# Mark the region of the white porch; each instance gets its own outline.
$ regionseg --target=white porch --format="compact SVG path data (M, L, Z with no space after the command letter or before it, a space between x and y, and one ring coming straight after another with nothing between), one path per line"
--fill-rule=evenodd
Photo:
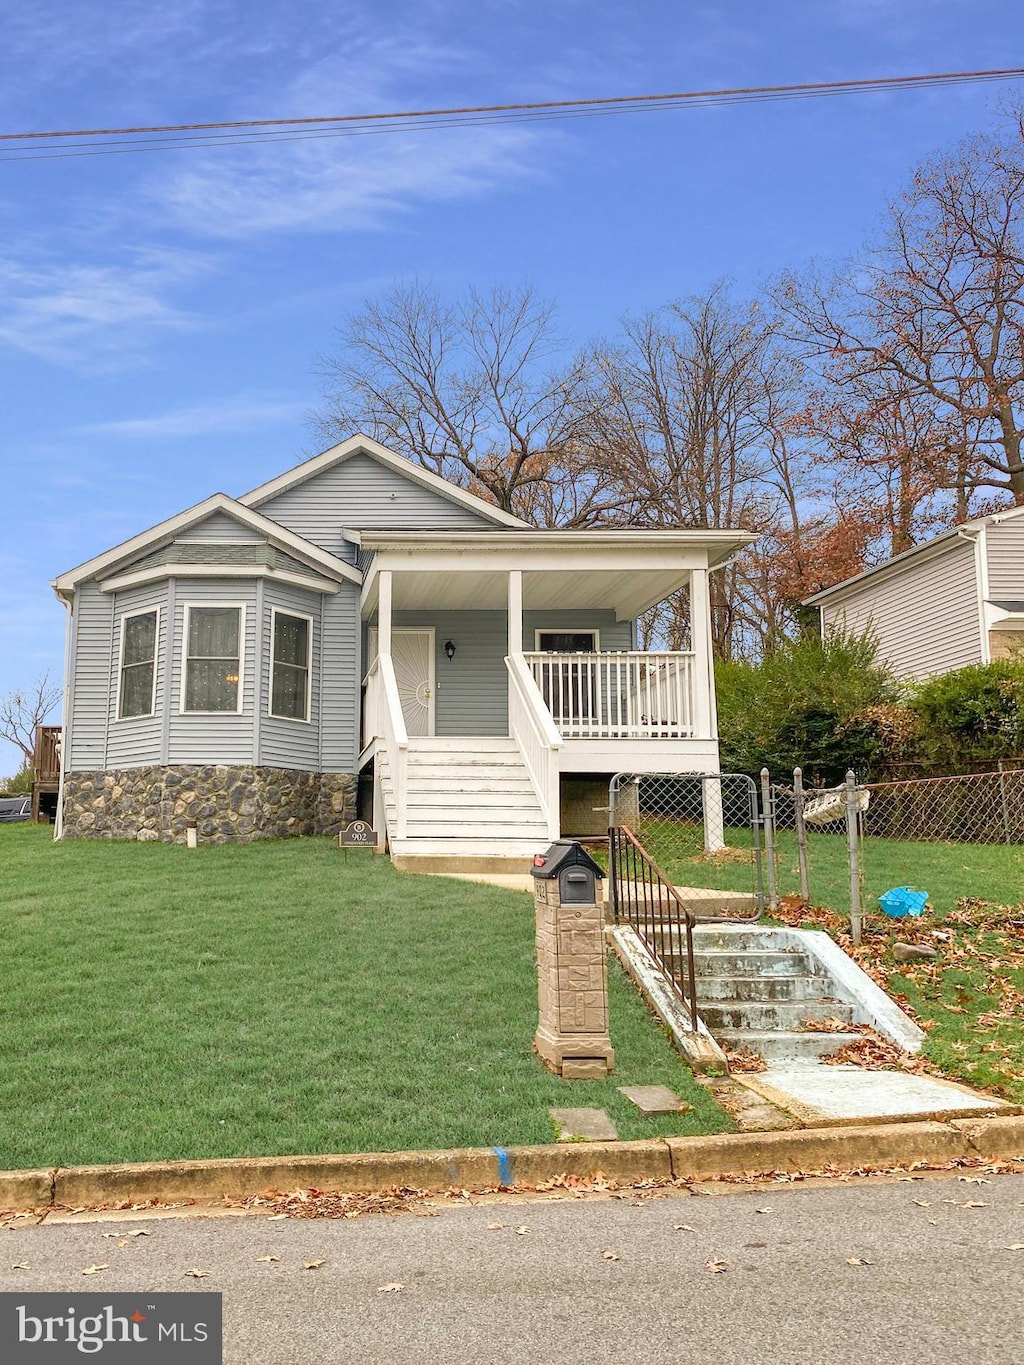
M362 535L363 550L374 553L363 587L362 616L368 628L361 763L375 762L375 825L386 832L393 854L439 856L446 848L463 856L523 858L559 835L561 775L610 775L618 771L710 771L718 767L708 585L708 573L749 538L725 532L511 532ZM637 651L631 624L644 610L685 586L690 594L690 649L677 651ZM463 680L460 707L454 708L448 690L471 654L478 684ZM443 734L437 726L439 681L446 702ZM482 640L484 621L491 631L486 668ZM579 648L545 648L566 641ZM480 716L487 718L489 733L481 733ZM603 647L609 635L620 648Z

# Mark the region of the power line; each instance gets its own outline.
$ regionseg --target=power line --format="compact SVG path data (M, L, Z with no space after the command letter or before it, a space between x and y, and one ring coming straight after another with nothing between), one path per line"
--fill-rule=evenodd
M0 161L32 160L221 147L417 131L648 112L674 108L702 107L940 87L1024 78L1024 67L824 82L512 104L472 106L413 111L127 127L0 133L0 143L11 144Z

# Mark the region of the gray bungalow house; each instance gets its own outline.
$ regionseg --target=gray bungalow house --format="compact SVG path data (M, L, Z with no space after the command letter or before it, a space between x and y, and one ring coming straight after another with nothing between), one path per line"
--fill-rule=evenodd
M879 657L898 678L912 680L1006 657L1024 647L1024 507L1016 507L961 524L917 546L807 599L805 604L819 608L822 631L838 626L859 633L870 630L878 641Z
M57 836L186 841L192 828L200 842L336 831L362 807L397 863L477 857L521 859L560 834L572 784L592 792L615 771L716 771L718 759L707 578L751 538L734 531L539 531L362 436L355 436L237 499L219 493L54 579L53 588L67 610L66 683ZM635 620L647 608L685 585L691 593L692 641L688 651L637 651Z

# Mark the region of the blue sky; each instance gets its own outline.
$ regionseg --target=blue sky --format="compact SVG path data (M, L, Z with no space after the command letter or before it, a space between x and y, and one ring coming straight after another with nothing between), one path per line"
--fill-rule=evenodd
M0 456L4 493L0 547L0 694L62 664L64 614L47 584L58 573L217 490L239 495L315 449L307 417L321 402L318 368L346 311L397 280L417 275L444 290L527 279L556 304L567 339L613 332L617 319L730 277L742 293L784 267L855 251L920 156L995 123L1013 88L989 85L871 96L185 152L0 163ZM969 0L654 0L626 6L619 0L369 0L365 3L246 0L36 0L7 13L0 29L0 131L296 116L769 84L1024 65L1024 15L1017 0L988 0L982 23ZM0 743L0 773L16 768L15 752Z

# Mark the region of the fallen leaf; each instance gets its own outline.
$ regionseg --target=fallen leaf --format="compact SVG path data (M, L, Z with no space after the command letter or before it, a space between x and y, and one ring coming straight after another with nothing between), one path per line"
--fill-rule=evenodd
M500 1230L505 1228L507 1226L505 1224L498 1222L492 1222L487 1224L488 1230Z
M604 1250L601 1254L604 1261L615 1261L619 1260L619 1256L611 1250Z
M770 1207L761 1207L754 1210L759 1214L769 1214L773 1212L773 1209Z
M322 1267L326 1263L324 1259L319 1259L303 1263L303 1268L306 1270L316 1270Z
M256 1258L257 1263L269 1263L278 1262L280 1258L276 1256L268 1254L268 1255L261 1256Z
M686 1224L675 1225L674 1231L696 1232L698 1229Z
M859 1257L850 1257L845 1260L845 1264L852 1266L865 1266L873 1264L869 1260Z
M185 1276L198 1279L208 1277L210 1272L197 1268L192 1268L183 1273Z
M406 1288L403 1282L390 1282L377 1288L377 1292L386 1293L393 1293L402 1291Z
M1013 1251L1019 1251L1024 1250L1024 1243L1016 1243L1008 1245L1007 1249Z
M724 1273L727 1269L727 1263L721 1259L713 1259L706 1263L705 1268L712 1273Z
M277 1213L269 1216L268 1221L275 1221L285 1219L289 1216L287 1213Z
M516 1235L528 1235L531 1231L529 1226L524 1225L516 1228L515 1231Z
M27 1263L13 1263L10 1268L12 1270L28 1270L32 1267Z
M991 1183L986 1179L979 1176L964 1176L962 1175L957 1177L958 1181L962 1183L982 1184Z
M984 1208L990 1206L986 1203L977 1201L966 1201L966 1202L958 1204L958 1207L967 1208Z
M931 1207L931 1201L918 1200L916 1199L912 1201L916 1206L924 1208Z
M109 1268L109 1263L98 1263L82 1269L82 1275L92 1275Z

